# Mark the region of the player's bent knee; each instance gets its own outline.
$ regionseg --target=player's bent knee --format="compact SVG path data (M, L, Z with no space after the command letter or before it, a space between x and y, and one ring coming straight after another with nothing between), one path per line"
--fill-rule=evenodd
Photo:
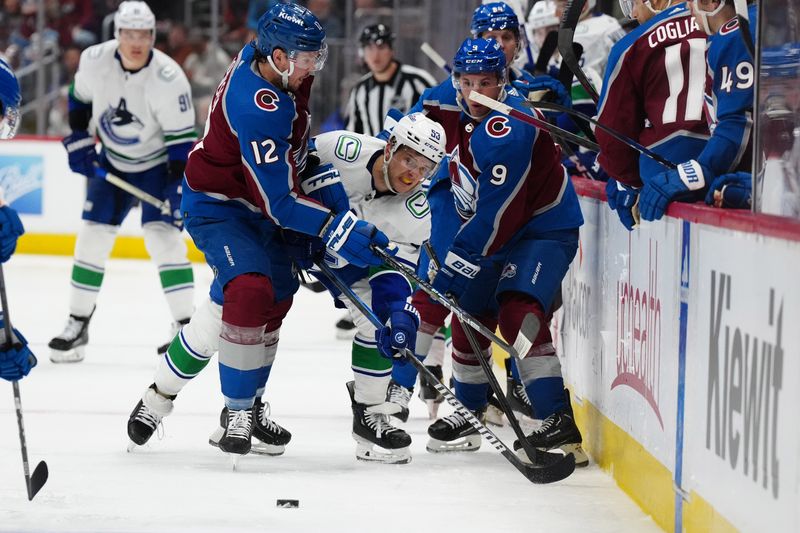
M211 357L218 349L221 330L222 307L209 299L202 303L197 309L191 318L190 322L183 328L181 333L183 342L195 352L199 353L207 357Z
M162 222L150 222L143 225L143 229L145 248L152 259L159 265L168 264L178 264L187 262L187 247L185 242L182 237L180 230L169 224Z
M274 290L270 279L262 274L252 273L247 273L235 277L226 284L223 291L222 321L232 326L248 328L260 327L263 329L269 319L269 314L274 305Z
M79 231L77 240L75 246L74 256L76 260L93 265L100 266L104 264L110 253L114 243L119 227L111 225L92 222L85 222Z

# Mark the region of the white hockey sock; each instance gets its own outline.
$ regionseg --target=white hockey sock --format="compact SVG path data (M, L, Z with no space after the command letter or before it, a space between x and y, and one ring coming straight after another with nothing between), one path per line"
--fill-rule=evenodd
M118 227L86 221L79 231L75 247L73 268L71 278L70 300L69 304L70 314L81 317L89 316L93 310L100 290L104 275L105 264L113 246Z
M174 321L182 320L192 315L194 298L194 284L192 267L187 258L187 248L180 231L172 225L162 222L150 222L143 226L144 238L146 249L158 268L162 287Z

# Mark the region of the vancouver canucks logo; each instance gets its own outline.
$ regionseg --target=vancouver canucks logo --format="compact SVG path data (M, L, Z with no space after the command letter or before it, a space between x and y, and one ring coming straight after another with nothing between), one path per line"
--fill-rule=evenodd
M460 162L459 153L459 148L457 145L454 150L449 154L449 172L451 180L451 188L454 198L455 206L460 217L465 220L469 219L475 214L477 185L475 179L464 165Z
M140 141L138 133L144 128L143 122L127 109L127 104L125 99L121 98L117 108L110 106L101 116L99 120L100 127L107 138L116 144L121 145L129 145L136 144Z

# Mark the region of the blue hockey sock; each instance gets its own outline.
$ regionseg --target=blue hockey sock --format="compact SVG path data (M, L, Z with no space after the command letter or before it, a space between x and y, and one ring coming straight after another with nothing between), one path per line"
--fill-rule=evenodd
M473 411L482 409L488 404L487 395L489 387L488 383L469 384L460 382L454 379L456 397L464 406Z
M521 379L515 357L510 357L505 360L509 363L511 374L515 381L521 382Z
M271 370L271 365L266 365L259 370L258 382L258 386L256 394L257 398L263 396L265 390L265 386L268 380Z
M405 361L392 360L392 371L391 375L393 380L400 385L408 389L414 388L418 373L416 368L411 364ZM418 360L423 361L425 356L416 355Z
M564 390L564 383L562 377L542 377L525 384L526 393L531 401L537 416L543 419L566 407L566 400Z

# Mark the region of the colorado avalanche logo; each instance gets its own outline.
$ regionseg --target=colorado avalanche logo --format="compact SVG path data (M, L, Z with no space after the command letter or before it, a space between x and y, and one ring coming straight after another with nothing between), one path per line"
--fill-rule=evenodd
M114 143L118 145L131 145L139 143L140 139L138 134L144 127L143 122L131 112L128 110L126 100L122 97L116 109L111 106L100 116L98 123L105 136Z
M477 183L475 179L470 173L468 169L460 162L459 155L459 147L457 146L449 156L449 172L451 180L451 190L453 194L456 209L460 217L464 220L468 220L475 214L476 204Z
M279 100L278 95L270 89L262 88L257 91L254 96L254 99L256 106L265 111L270 112L277 110L278 108L277 104Z
M738 18L733 18L724 25L722 27L719 31L719 35L725 35L731 33L739 29L739 23Z
M510 133L511 129L508 125L508 118L496 116L488 120L486 126L486 130L489 135L494 138L502 138Z

